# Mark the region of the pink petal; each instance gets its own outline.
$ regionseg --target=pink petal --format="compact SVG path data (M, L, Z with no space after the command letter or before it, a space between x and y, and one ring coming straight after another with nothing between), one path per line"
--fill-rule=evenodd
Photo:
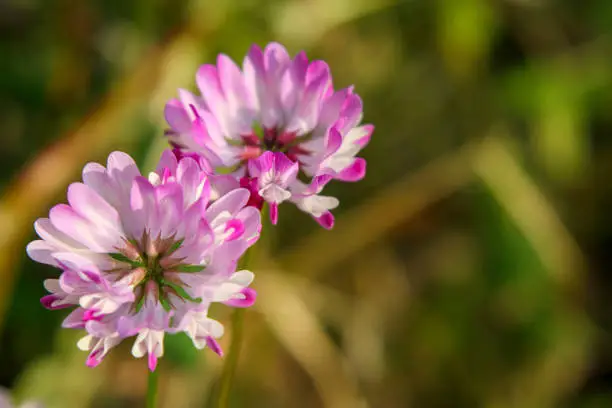
M273 225L276 225L278 220L278 204L274 203L269 203L270 220Z
M221 357L223 357L223 351L221 347L218 343L213 337L207 335L206 340L206 344L210 349Z
M29 243L26 248L26 251L29 257L34 261L54 266L58 266L56 261L52 254L58 250L56 248L47 242L42 240L36 240Z
M371 136L374 130L374 126L370 124L366 125L363 125L362 127L366 133L366 135L360 138L355 142L358 146L362 148L366 146L369 142L371 138Z
M125 218L126 227L133 237L140 237L145 229L149 230L154 237L157 231L153 230L158 226L157 219L157 208L155 196L155 189L145 177L138 177L134 179L130 194L130 206L132 210L132 216Z
M264 54L264 64L267 71L272 74L273 77L286 69L290 62L290 58L285 48L280 44L276 42L271 42L265 47Z
M175 98L167 102L164 109L164 116L166 121L170 126L174 130L181 133L188 132L191 127L191 120L189 115L186 111L181 101Z
M85 328L85 322L83 318L84 314L84 310L79 307L70 313L63 321L61 326L64 328L81 329Z
M249 288L245 288L240 291L242 298L233 298L229 300L222 302L224 304L231 307L242 308L246 308L252 306L255 302L257 296L257 292L253 289Z
M225 232L227 232L231 230L231 234L225 239L228 241L232 241L239 238L243 235L245 231L245 227L241 220L235 218L227 222Z
M175 174L177 167L177 158L174 152L169 149L167 149L162 152L160 159L156 168L156 172L161 176L166 168L171 174Z
M328 211L319 217L313 217L320 225L329 230L333 228L335 220L335 219L332 213Z
M101 359L98 358L98 355L101 353L102 349L97 349L90 353L86 361L87 366L92 368L97 366L101 363Z
M348 182L353 182L361 180L365 177L366 169L366 160L358 157L354 159L353 163L346 168L339 172L335 177L337 179Z
M171 235L175 232L178 225L182 220L183 212L183 191L177 183L167 183L156 188L155 193L157 204L159 228L162 237L167 237Z
M252 160L249 160L248 165L249 175L252 177L259 177L261 173L266 173L272 170L274 166L275 157L275 153L270 151L266 151L260 156L256 159Z
M349 93L349 89L347 88L338 91L334 93L328 98L324 101L321 110L317 126L321 129L324 130L331 126L332 124L336 122L339 117L341 109L344 103L347 98Z
M80 215L75 212L73 208L65 204L60 204L53 207L50 211L49 215L53 226L73 239L80 242L90 249L95 252L112 252L114 247L119 244L120 236L110 236L103 233L97 226L90 223Z
M55 228L49 218L39 218L34 224L35 231L42 239L57 247L65 249L73 249L71 248L86 249L82 244Z
M339 131L334 127L332 127L327 134L326 140L325 157L328 157L338 151L342 144L343 138Z
M247 94L242 73L235 63L226 55L220 54L217 59L218 72L220 85L224 95L231 107L243 106L250 106L249 95Z
M94 190L104 199L114 206L120 205L120 202L116 186L107 173L107 169L98 163L87 163L82 172L83 182L88 186Z
M222 123L225 121L221 119L225 116L226 103L220 83L218 71L216 66L208 64L204 64L199 68L196 74L196 82L199 89L209 108L217 117Z
M233 215L237 213L240 209L244 207L249 200L250 194L248 190L243 188L238 188L231 191L218 199L210 205L206 211L206 218L211 221L215 219L221 212L226 211Z
M283 108L286 114L292 114L298 102L298 98L303 91L307 67L308 67L308 60L305 53L303 52L298 53L286 71L285 71L281 80L280 95L280 100Z
M327 174L319 175L314 177L309 185L304 192L303 195L311 195L320 193L325 186L327 184L331 181L333 177Z
M61 300L58 296L51 294L50 295L46 295L41 298L40 301L43 306L44 307L50 310L54 310L61 309L74 306L75 305L60 303L55 304L60 300Z
M256 208L252 206L247 206L239 212L236 218L242 221L244 228L244 237L252 237L258 234L258 231L261 225L261 215L260 211Z
M200 197L203 197L203 205L207 205L210 195L210 184L196 161L188 157L180 160L176 175L178 181L183 188L186 202L190 204Z
M107 173L117 186L121 187L121 192L126 194L130 191L133 179L138 176L140 176L140 172L133 159L128 154L117 151L110 154L107 161Z
M74 210L80 215L89 221L98 228L103 228L110 234L122 235L122 231L121 222L117 210L114 208L92 189L81 183L74 183L69 186L67 195L68 201Z
M158 360L157 356L153 353L149 352L148 357L148 367L151 372L155 371L158 361Z
M363 113L363 104L361 98L356 94L350 94L347 98L344 104L341 112L341 116L343 119L343 124L340 130L343 134L347 133L351 129L357 126L362 117Z
M199 116L198 112L207 110L207 106L202 98L195 95L189 91L181 88L178 89L179 98L185 114L189 120L189 127L185 130L189 130L191 126L193 121Z

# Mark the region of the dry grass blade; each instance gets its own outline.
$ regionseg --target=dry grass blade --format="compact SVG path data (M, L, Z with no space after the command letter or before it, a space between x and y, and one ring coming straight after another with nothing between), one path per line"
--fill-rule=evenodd
M257 307L265 316L271 329L281 342L311 376L319 392L325 406L331 408L354 408L367 407L367 404L359 392L355 379L344 369L345 361L341 353L324 333L317 320L304 301L300 297L296 288L285 278L271 270L266 270L258 275L258 290L260 294L258 298Z
M566 288L574 288L579 287L580 272L585 268L583 256L577 244L565 227L552 206L527 174L521 167L504 140L498 137L489 137L484 143L474 162L474 169L476 173L484 182L501 205L513 219L518 227L535 250L556 281Z
M415 173L407 176L388 186L380 193L338 219L332 231L319 230L303 239L295 247L300 251L289 251L280 257L279 262L288 269L296 273L314 276L330 265L369 247L388 234L399 225L415 216L432 204L454 193L467 185L472 180L473 174L471 167L472 156L476 146L469 144L456 151L436 159Z

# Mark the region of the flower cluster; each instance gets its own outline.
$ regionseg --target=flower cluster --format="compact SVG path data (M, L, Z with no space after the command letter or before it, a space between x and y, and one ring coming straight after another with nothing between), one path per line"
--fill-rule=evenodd
M334 221L331 211L340 204L336 198L320 195L324 185L332 179L344 181L357 181L365 176L366 160L355 156L368 142L373 131L373 125L359 125L362 117L362 102L352 87L334 91L329 66L321 60L309 61L303 51L292 59L281 44L271 43L263 50L255 44L243 61L242 71L228 56L220 55L216 65L202 65L195 76L201 96L197 96L184 89L179 90L179 98L169 101L165 109L165 116L170 128L167 133L172 144L182 151L199 153L211 162L213 166L231 168L237 177L246 177L256 191L270 206L271 221L276 224L279 204L285 201L293 202L301 210L312 215L323 227L332 228Z
M207 310L213 301L237 307L248 307L254 302L255 292L248 287L254 277L250 271L235 271L238 258L258 239L260 227L260 212L247 204L250 191L239 187L222 195L196 161L188 156L178 160L169 150L163 154L157 170L143 178L132 159L124 153L116 152L109 155L107 168L93 162L84 167L82 183L71 184L68 189L68 204L59 204L50 210L49 217L37 220L34 227L42 240L33 241L26 248L31 259L63 269L60 278L45 280L45 288L51 293L42 299L43 305L51 309L76 307L63 322L63 327L86 329L87 335L78 342L79 348L91 351L86 364L96 366L110 349L126 337L137 336L131 351L136 358L148 354L149 368L154 371L158 358L162 356L164 333L186 332L198 349L207 346L220 354L220 349L215 340L223 334L223 325L208 317Z
M92 162L83 169L83 182L69 185L66 203L51 208L48 218L37 219L34 228L41 239L30 243L26 249L31 259L62 269L59 278L44 281L49 294L40 300L49 309L72 308L62 327L86 330L86 335L77 343L80 349L89 351L87 364L94 367L122 340L135 336L131 353L136 357L147 356L150 370L154 370L164 351L164 335L185 332L198 350L207 346L220 355L222 351L216 340L223 335L223 325L207 315L211 303L222 303L231 307L250 307L257 294L249 286L254 276L249 270L236 270L239 258L257 241L261 230L260 210L267 202L273 224L278 220L278 205L287 200L316 219L323 226L330 229L335 221L330 211L338 206L338 199L320 194L330 180L357 181L365 175L365 160L355 156L368 142L374 127L360 124L363 104L352 88L334 91L328 66L322 61L309 62L303 52L292 59L280 44L270 44L263 51L254 45L244 60L242 72L227 56L220 56L217 65L202 65L196 76L201 97L179 89L180 98L169 101L164 113L171 128L166 132L174 149L163 152L156 170L143 177L131 156L118 151L109 155L106 167Z

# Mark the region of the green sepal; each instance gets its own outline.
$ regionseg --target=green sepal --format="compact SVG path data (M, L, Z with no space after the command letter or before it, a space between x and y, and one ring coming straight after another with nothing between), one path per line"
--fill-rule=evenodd
M206 267L205 265L193 265L181 264L183 265L178 265L172 268L173 271L185 273L195 273L203 271Z
M115 260L120 262L127 263L128 263L133 266L140 266L140 262L131 259L125 255L121 253L108 253L109 256Z
M178 250L184 241L184 238L177 241L171 245L164 255L167 256L171 255L172 254Z
M185 300L196 303L201 303L203 299L199 298L194 298L189 295L185 290L184 288L172 282L168 281L162 281L162 284L167 286L171 288L178 296Z
M170 312L172 308L169 302L165 297L161 296L160 295L159 301L162 306L166 312Z

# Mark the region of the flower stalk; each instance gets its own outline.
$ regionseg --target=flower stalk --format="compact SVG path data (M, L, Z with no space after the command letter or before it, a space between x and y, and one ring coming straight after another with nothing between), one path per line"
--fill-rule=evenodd
M147 392L146 397L146 408L156 408L157 404L158 390L158 370L152 371L148 370Z
M245 310L241 308L233 310L231 321L232 335L229 349L222 369L218 391L218 408L228 408L229 404L231 391L244 339L244 322ZM268 246L272 231L270 223L265 221L267 218L268 207L264 204L261 211L262 219L262 229L257 245L249 249L243 257L239 261L241 268L252 268L260 261L262 253L268 252Z

